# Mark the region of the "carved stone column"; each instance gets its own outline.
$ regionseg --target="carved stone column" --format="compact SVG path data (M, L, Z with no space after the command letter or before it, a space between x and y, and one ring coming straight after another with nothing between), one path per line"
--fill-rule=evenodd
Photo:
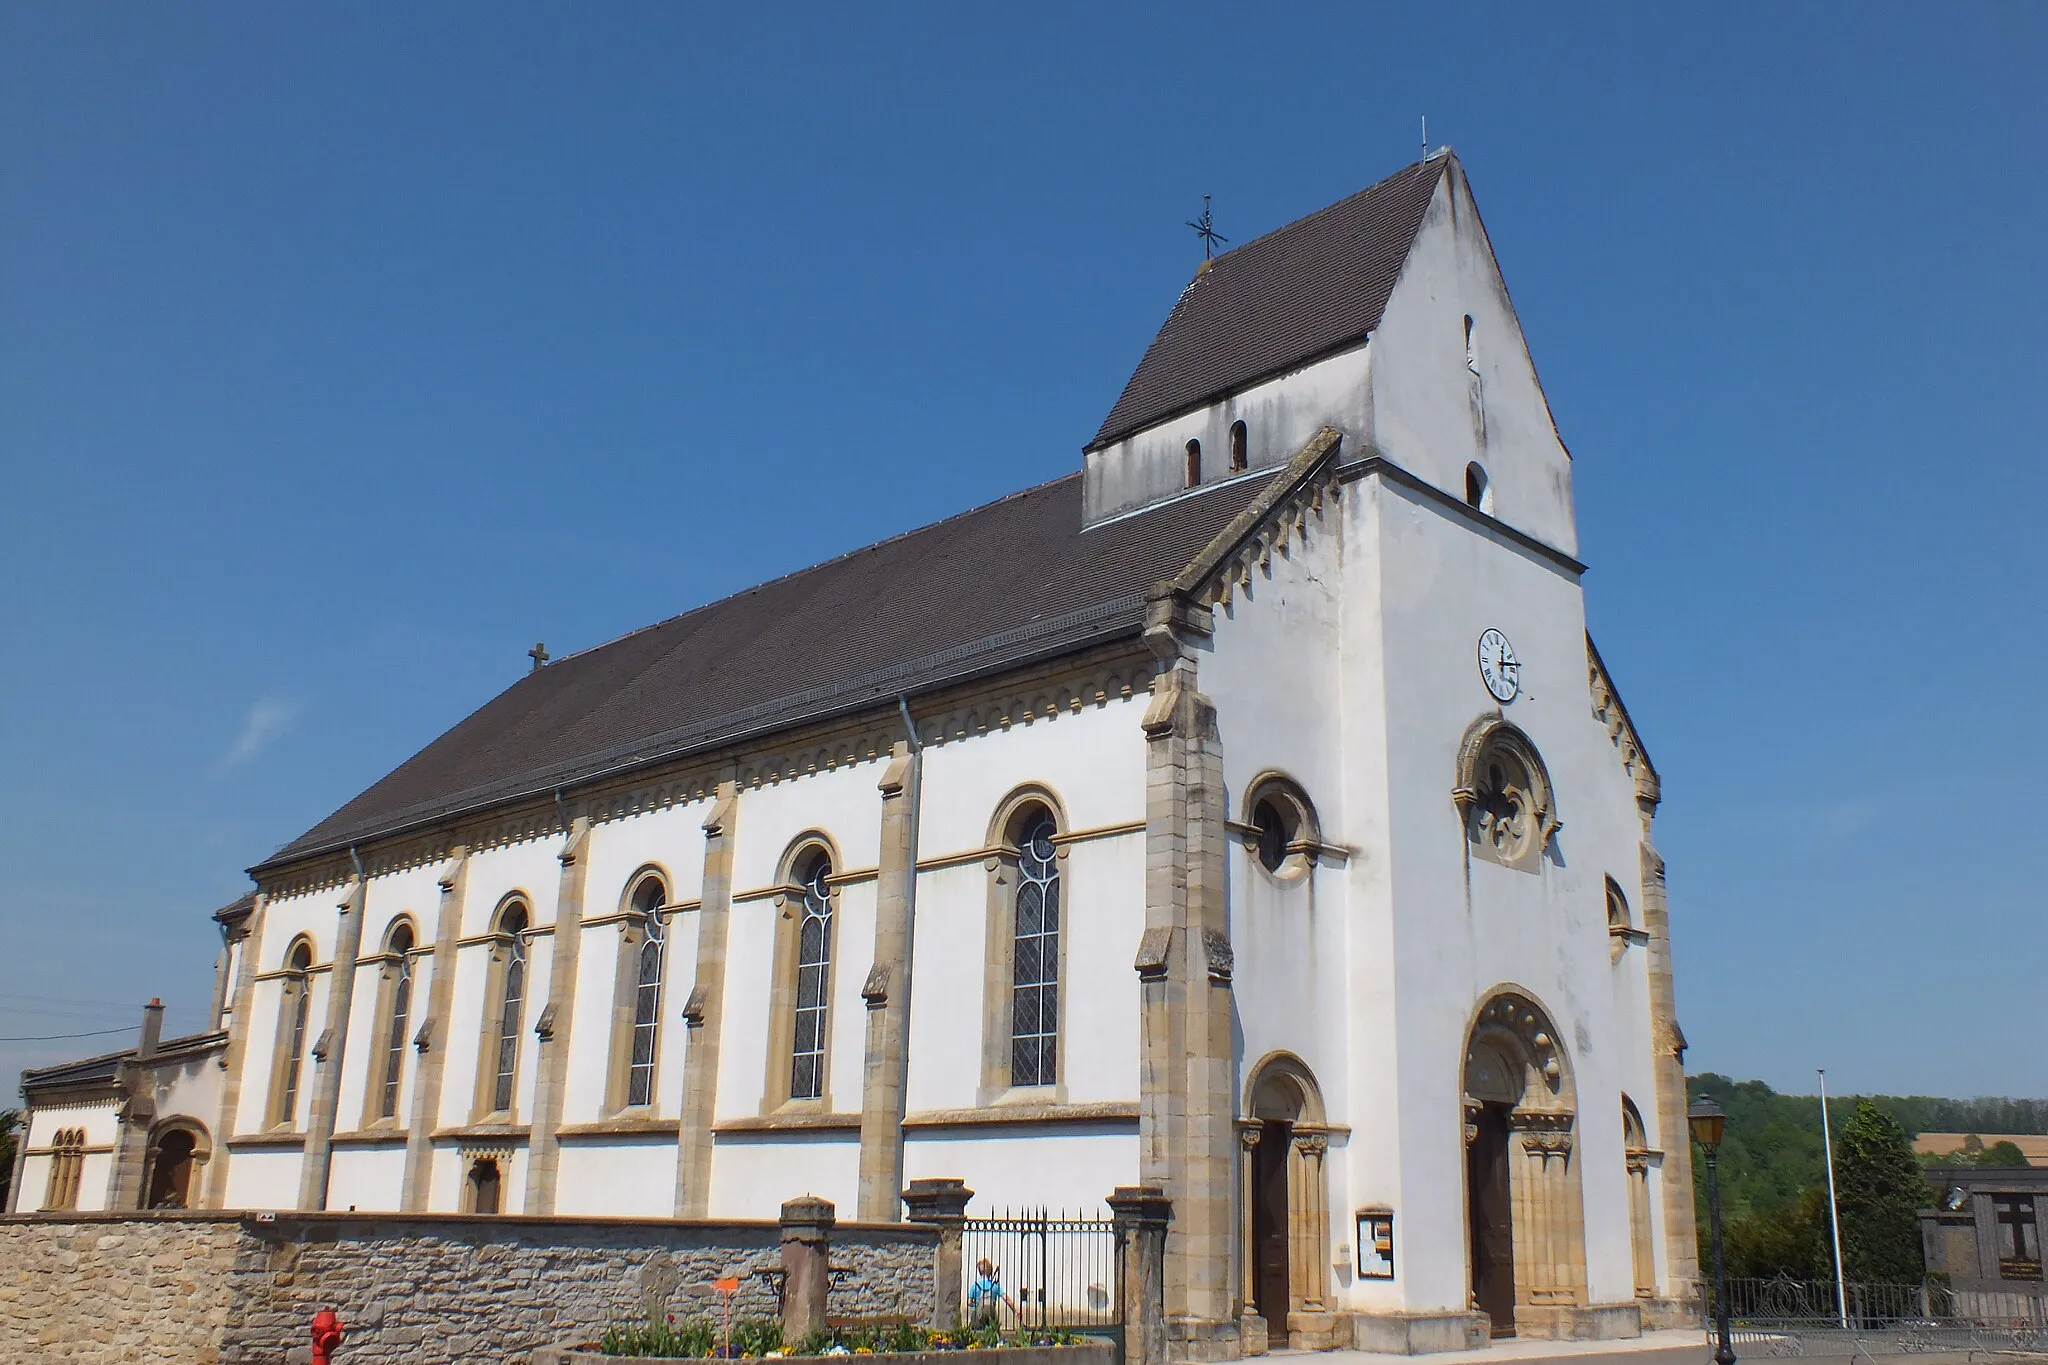
M909 1221L937 1226L940 1234L934 1262L933 1312L929 1326L939 1330L948 1330L961 1321L965 1209L975 1193L957 1179L927 1179L914 1180L901 1195Z
M561 866L550 961L548 1001L536 1026L538 1059L528 1150L527 1179L522 1213L533 1216L553 1213L560 1156L557 1133L562 1120L571 1043L591 824L589 817L576 817L571 823L559 859Z
M311 1091L298 1207L304 1210L325 1209L331 1163L331 1146L350 1021L355 976L367 903L367 880L358 875L338 908L338 929L329 979L325 1029L311 1051L317 1066Z
M781 1317L783 1341L796 1344L826 1325L830 1278L828 1269L830 1236L836 1224L836 1207L829 1201L808 1195L783 1203L780 1216L780 1263L783 1274Z
M897 1221L903 1170L903 1122L908 1061L908 1036L922 754L900 742L879 784L883 802L873 965L862 991L868 1007L859 1171L859 1217L866 1221Z
M1518 1109L1511 1116L1511 1195L1513 1206L1514 1263L1518 1302L1536 1307L1584 1304L1586 1283L1582 1200L1573 1156L1572 1113Z
M702 1219L708 1215L713 1147L712 1122L715 1114L731 899L732 854L739 794L735 780L720 781L713 807L703 823L705 843L695 981L682 1014L688 1029L681 1115L675 1210L677 1218Z
M1325 1167L1328 1138L1323 1132L1296 1133L1291 1141L1289 1180L1290 1212L1290 1288L1294 1301L1292 1307L1307 1314L1327 1311L1330 1250L1328 1203Z
M1125 1365L1165 1365L1170 1347L1165 1312L1165 1274L1166 1244L1174 1213L1172 1203L1156 1185L1117 1188L1107 1199L1115 1223L1122 1273L1118 1288L1126 1334L1124 1355Z
M400 1200L402 1211L419 1212L428 1207L433 1153L431 1134L438 1125L451 1024L459 942L469 860L466 846L452 848L437 877L439 897L425 1012L410 1042L419 1058L408 1130Z
M1658 1292L1653 1242L1649 1185L1649 1173L1654 1152L1642 1149L1630 1149L1625 1156L1628 1179L1631 1242L1635 1292L1638 1297L1654 1297Z

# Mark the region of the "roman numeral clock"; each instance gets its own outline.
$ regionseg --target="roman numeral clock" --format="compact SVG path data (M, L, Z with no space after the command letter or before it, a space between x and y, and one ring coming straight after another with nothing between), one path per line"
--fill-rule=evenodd
M1478 639L1477 659L1480 676L1489 693L1500 703L1505 704L1514 700L1520 691L1520 663L1507 637L1497 628L1487 628Z

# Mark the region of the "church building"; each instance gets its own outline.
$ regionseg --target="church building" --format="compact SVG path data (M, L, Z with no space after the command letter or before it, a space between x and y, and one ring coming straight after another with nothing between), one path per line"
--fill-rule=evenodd
M1180 1359L1222 1359L1288 1345L1438 1350L1493 1336L1622 1337L1671 1320L1698 1274L1663 863L1650 838L1660 781L1586 627L1571 469L1460 161L1445 151L1204 264L1182 292L1072 473L536 668L254 869L254 894L218 916L225 944L211 1033L32 1074L18 1208L135 1206L166 1195L189 1207L771 1219L797 1193L834 1200L842 1219L897 1221L910 1179L962 1178L981 1207L1097 1208L1115 1186L1157 1185L1171 1201L1164 1313Z

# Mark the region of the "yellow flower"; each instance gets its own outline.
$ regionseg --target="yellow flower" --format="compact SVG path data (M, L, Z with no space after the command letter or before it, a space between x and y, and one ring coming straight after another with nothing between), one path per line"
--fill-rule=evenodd
M871 1356L875 1353L872 1348L866 1347L854 1348L853 1354Z

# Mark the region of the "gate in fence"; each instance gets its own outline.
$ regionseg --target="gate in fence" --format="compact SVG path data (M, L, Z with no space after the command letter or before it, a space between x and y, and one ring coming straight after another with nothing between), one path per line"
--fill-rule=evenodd
M1727 1284L1731 1334L1738 1355L1784 1356L2001 1350L2048 1351L2048 1293L1957 1291L1943 1285L1845 1285L1839 1295L1833 1281L1799 1281L1780 1277L1771 1279L1734 1279ZM1698 1301L1702 1325L1711 1336L1716 1327L1711 1283L1702 1282Z
M1124 1343L1121 1260L1122 1249L1113 1218L1040 1210L1007 1211L991 1217L966 1218L962 1228L962 1314L965 1325L1009 1333L1073 1333L1113 1339L1122 1360Z

